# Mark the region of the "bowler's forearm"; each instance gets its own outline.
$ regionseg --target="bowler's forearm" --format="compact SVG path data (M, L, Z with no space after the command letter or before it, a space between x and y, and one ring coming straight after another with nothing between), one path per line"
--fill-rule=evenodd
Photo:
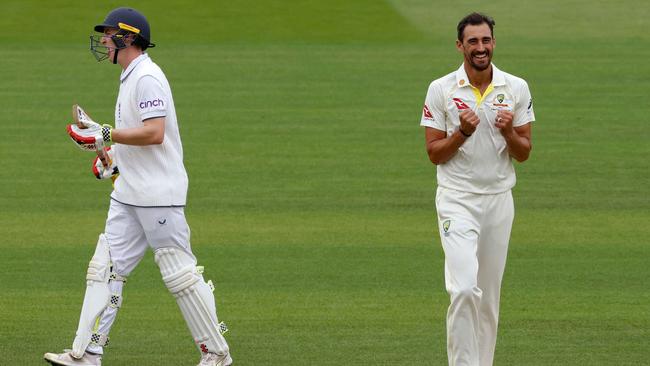
M512 133L504 136L507 145L508 151L510 156L519 162L522 162L527 160L529 156L532 149L532 145L530 139L526 137L518 135L513 129Z
M445 163L452 158L466 139L471 137L466 137L458 130L451 135L446 137L447 138L431 141L427 141L427 150L430 161L436 165Z

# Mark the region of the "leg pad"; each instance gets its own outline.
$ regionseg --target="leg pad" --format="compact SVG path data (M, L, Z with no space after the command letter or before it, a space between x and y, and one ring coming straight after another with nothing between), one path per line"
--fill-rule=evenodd
M89 264L87 275L87 286L78 327L72 349L72 356L76 358L82 358L90 342L97 317L101 315L105 308L108 306L111 294L108 286L110 271L110 256L108 243L104 234L100 234L95 252Z
M216 308L212 291L197 269L195 260L184 252L173 248L163 248L155 251L155 260L160 268L163 279L167 287L175 298L190 331L199 350L205 353L228 354L228 346L221 333L216 313Z

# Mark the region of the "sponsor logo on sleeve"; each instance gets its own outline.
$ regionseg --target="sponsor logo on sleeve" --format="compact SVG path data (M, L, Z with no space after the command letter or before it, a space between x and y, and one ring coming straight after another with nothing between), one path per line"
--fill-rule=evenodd
M164 106L164 102L160 99L155 99L157 100L151 100L143 101L139 103L139 108L142 109L150 108L155 107Z
M433 116L429 109L427 105L425 104L423 108L423 118L425 119L434 120Z
M529 110L531 109L533 104L532 97L531 97L529 101L529 104L527 108Z

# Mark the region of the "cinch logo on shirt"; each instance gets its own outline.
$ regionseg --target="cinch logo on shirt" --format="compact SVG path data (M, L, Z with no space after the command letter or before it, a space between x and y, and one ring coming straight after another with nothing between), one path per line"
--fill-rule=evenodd
M141 109L154 107L163 106L165 105L161 99L157 99L157 100L150 101L146 101L140 102L139 107Z

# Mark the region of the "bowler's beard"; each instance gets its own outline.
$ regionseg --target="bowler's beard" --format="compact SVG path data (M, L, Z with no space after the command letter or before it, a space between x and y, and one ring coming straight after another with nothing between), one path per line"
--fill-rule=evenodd
M468 59L470 66L474 69L478 71L483 71L489 68L491 64L491 60L492 56L491 52L487 50L486 50L482 52L475 52L469 55ZM484 59L485 62L482 64L474 62L474 57L478 55L482 55L483 54L487 55L486 56L486 60Z

